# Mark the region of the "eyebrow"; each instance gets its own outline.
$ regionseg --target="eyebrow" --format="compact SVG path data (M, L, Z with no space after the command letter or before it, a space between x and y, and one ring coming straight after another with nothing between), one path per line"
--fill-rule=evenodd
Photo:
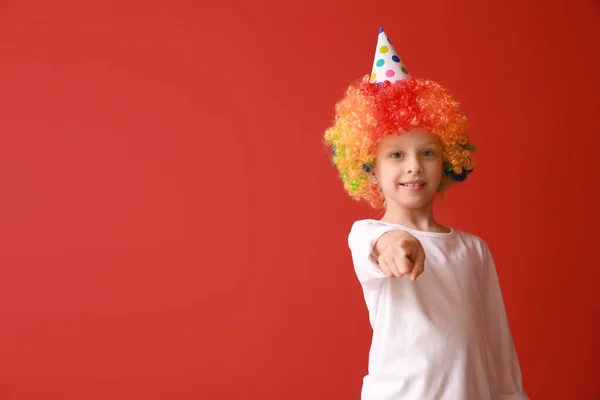
M429 141L422 144L417 147L426 147L431 146L438 147L442 147L440 144L434 141ZM397 149L402 148L403 146L395 144L391 144L384 147L388 150Z

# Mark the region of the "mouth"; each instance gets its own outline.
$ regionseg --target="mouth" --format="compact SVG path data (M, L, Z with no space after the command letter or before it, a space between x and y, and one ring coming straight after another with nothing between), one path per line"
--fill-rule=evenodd
M421 187L425 185L425 182L420 180L415 180L417 181L409 181L401 183L400 184L401 186L410 187Z
M401 186L407 190L412 191L414 192L423 190L424 186L425 186L425 182L420 180L417 180L413 181L409 181L401 183L400 182L400 186Z

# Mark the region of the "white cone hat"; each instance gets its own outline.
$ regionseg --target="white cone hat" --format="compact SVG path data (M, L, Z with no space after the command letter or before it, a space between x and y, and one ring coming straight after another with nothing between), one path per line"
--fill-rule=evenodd
M378 38L377 46L370 81L374 83L382 84L385 81L395 82L404 79L409 76L408 72L397 53L391 42L382 28L380 28Z

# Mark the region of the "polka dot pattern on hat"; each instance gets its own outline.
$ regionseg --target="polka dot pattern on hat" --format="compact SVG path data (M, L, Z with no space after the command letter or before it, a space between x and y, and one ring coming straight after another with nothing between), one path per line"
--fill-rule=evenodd
M408 72L403 64L391 42L382 28L380 27L375 57L371 74L371 82L381 83L387 80L387 81L394 82L408 77Z

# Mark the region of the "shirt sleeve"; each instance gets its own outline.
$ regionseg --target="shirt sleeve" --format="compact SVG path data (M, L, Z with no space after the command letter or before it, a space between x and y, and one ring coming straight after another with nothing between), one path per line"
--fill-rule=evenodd
M356 221L353 225L348 238L348 243L351 253L355 271L360 283L365 286L376 283L387 277L381 270L372 255L375 243L385 233L398 229L388 225L370 221Z
M520 366L508 320L495 263L487 244L483 243L483 253L485 272L485 303L487 326L498 379L498 386L501 392L501 400L530 400L522 386L522 378Z

